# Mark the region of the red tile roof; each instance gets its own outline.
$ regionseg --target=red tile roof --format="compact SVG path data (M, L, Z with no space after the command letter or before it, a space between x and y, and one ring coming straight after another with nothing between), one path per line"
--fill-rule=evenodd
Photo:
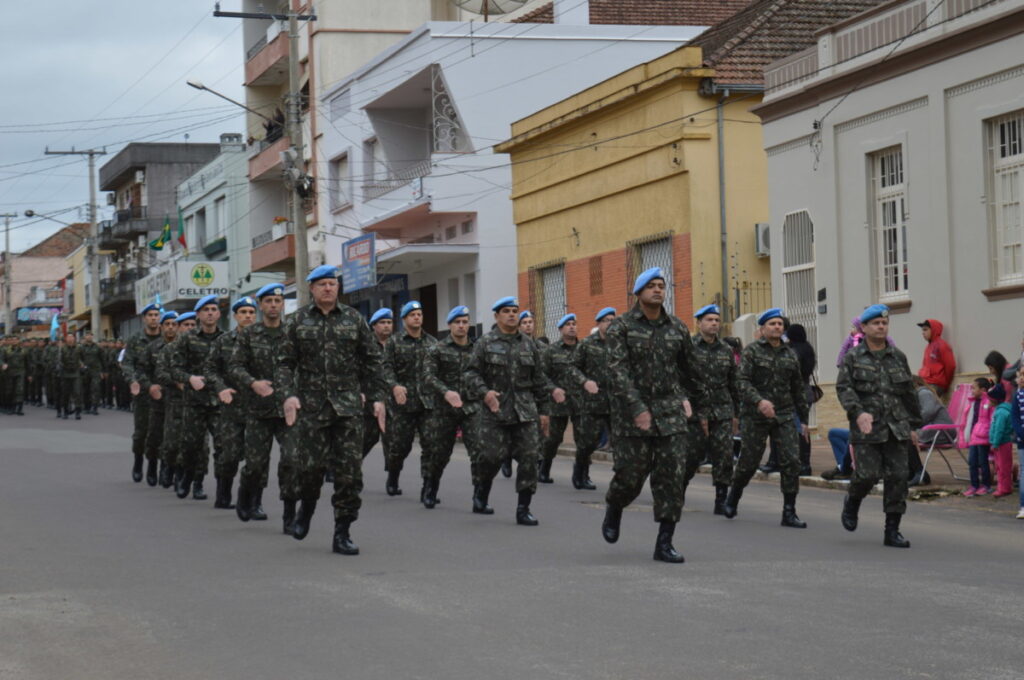
M65 257L82 245L90 232L90 225L86 223L74 223L62 229L18 255L30 257Z
M704 63L716 70L715 83L729 85L763 85L763 68L768 64L816 44L815 33L821 29L868 10L889 0L755 0L749 6L704 32L689 44L703 48Z
M595 25L674 25L711 26L727 18L749 4L752 0L589 0L590 24ZM553 3L547 3L513 21L520 23L554 23Z

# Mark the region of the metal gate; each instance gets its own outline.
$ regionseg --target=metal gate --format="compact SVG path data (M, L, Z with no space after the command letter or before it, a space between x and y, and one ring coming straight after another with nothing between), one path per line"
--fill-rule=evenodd
M546 336L550 341L555 341L559 336L557 325L558 320L564 315L567 308L565 282L565 270L564 261L554 264L542 265L532 269L530 273L530 292L536 323L535 336Z
M664 304L669 313L675 314L674 297L674 287L672 247L672 232L664 232L626 243L627 281L628 293L632 293L632 285L638 275L642 272L653 267L660 267L666 275L666 294Z
M785 298L783 302L784 310L791 323L798 323L804 326L807 332L808 342L817 350L817 324L813 225L806 210L786 215L783 225L783 263L782 270Z

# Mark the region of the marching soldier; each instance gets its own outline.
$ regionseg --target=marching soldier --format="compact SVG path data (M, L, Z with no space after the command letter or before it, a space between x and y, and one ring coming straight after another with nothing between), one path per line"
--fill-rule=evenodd
M148 344L137 364L136 374L141 387L150 397L150 410L145 449L145 456L147 463L145 478L148 485L154 487L158 482L158 462L163 445L165 430L166 405L170 397L169 391L158 379L158 364L160 355L166 352L178 333L177 313L170 311L161 313L160 320L161 337Z
M3 358L0 362L4 364L4 373L6 385L5 396L6 402L4 406L9 414L23 415L23 405L25 397L25 384L28 353L22 341L13 335L8 338L8 344Z
M733 435L739 431L738 410L739 398L737 384L738 369L731 348L720 339L721 314L717 303L700 308L695 315L699 332L693 336L694 360L694 372L698 389L691 398L695 414L690 420L684 486L684 493L705 455L712 463L712 479L715 490L714 514L722 515L729 485L733 474Z
M384 411L381 349L366 322L353 308L338 303L338 274L334 266L324 265L313 270L307 277L313 301L293 314L288 321L279 347L274 386L281 394L286 424L295 426L293 445L295 468L287 498L297 498L301 501L291 533L296 540L305 539L320 495L326 467L333 467L335 531L332 548L335 553L356 555L360 551L350 538L350 526L358 517L362 485L361 456L362 428L362 398L374 402L379 424L383 427Z
M195 312L185 312L177 316L178 327L175 339L158 356L156 368L156 379L164 387L165 401L164 428L160 454L160 468L158 478L160 486L165 489L178 484L183 473L181 446L183 425L182 418L184 406L184 395L185 385L174 380L171 376L171 360L175 351L174 345L185 335L194 331L197 326ZM207 445L204 437L204 450ZM205 449L203 455L207 455Z
M419 433L422 446L425 432L426 411L433 406L433 399L421 391L420 382L423 371L423 358L427 350L437 343L436 339L423 331L423 307L418 301L412 300L403 305L400 316L403 324L403 332L391 336L384 348L384 377L390 393L387 403L388 409L387 429L385 433L388 477L385 491L389 496L402 495L398 480L405 461L411 451L415 435ZM421 503L426 492L426 478L421 491ZM421 476L427 473L426 466L421 462Z
M218 326L220 311L217 295L207 295L199 300L194 308L199 325L197 330L184 335L176 342L169 358L170 366L170 376L174 382L181 383L184 390L183 425L181 443L181 455L182 475L176 488L177 497L184 499L191 489L194 500L205 500L207 496L202 485L209 465L205 442L208 432L214 439L214 459L221 457L223 447L217 424L219 413L219 401L216 393L203 374L206 360L213 348L214 343L224 332Z
M381 434L374 411L373 402L367 401L364 405L364 429L362 454L364 461L375 445L382 439ZM393 332L393 314L390 308L382 308L372 315L369 322L370 327L381 346L382 354L387 342ZM387 442L383 441L385 452L385 469L387 469Z
M844 528L851 532L856 529L861 502L881 477L884 481L883 503L885 514L884 545L909 549L910 543L899 531L902 516L905 512L908 483L908 439L916 445L916 430L923 421L910 370L905 355L887 342L889 323L889 308L878 303L865 309L860 318L866 341L847 352L841 365L836 384L837 396L848 416L852 443L855 449L856 465L843 506L841 520Z
M796 515L795 504L798 491L800 466L798 436L807 436L809 409L797 357L782 341L784 325L782 309L771 308L757 318L762 336L743 350L737 381L739 397L744 411L741 426L742 447L723 511L725 517L734 519L744 489L756 470L769 436L779 443L780 483L783 499L782 526L800 528L808 526ZM797 432L794 413L799 416L801 431Z
M607 508L601 534L608 543L615 543L619 539L622 511L639 495L648 476L654 501L654 520L660 523L653 559L673 563L685 562L672 545L674 530L681 516L687 420L693 413L687 392L692 383L693 348L687 326L664 308L666 281L663 271L656 267L642 272L633 285L633 293L638 299L635 306L610 325L607 336L612 383L610 391L615 404L612 426L615 437L614 473L606 497Z
M441 478L450 458L456 438L456 432L460 429L471 463L472 482L475 489L483 484L478 468L479 451L481 447L479 425L479 402L470 398L466 381L466 369L472 354L473 343L469 337L470 311L467 306L455 306L446 317L450 334L427 351L423 366L423 390L434 398L434 408L427 413L426 435L422 441L422 455L425 460L425 480L426 492L422 502L426 508L431 509L440 502L437 496ZM494 511L474 505L474 510L482 512Z
M58 357L58 363L60 370L60 385L61 402L58 408L58 416L66 419L73 410L76 420L81 420L82 402L82 385L81 381L84 370L84 360L81 346L77 344L75 336L69 333L65 337L64 345L60 349Z
M536 491L539 441L540 433L548 431L550 402L562 403L565 398L564 391L551 384L542 370L540 350L535 342L519 331L518 303L515 297L500 298L492 306L497 327L485 335L475 344L466 372L467 396L482 401L485 407L481 412L480 439L489 445L481 447L478 459L479 486L474 491L473 512L492 515L488 500L492 482L504 460L510 457L518 462L516 485L518 496L516 523L525 526L535 526L539 523L530 511L531 498Z
M129 383L123 369L123 359L127 351L127 345L123 340L119 339L115 341L113 349L112 374L112 378L115 384L115 394L118 410L127 411L132 411L132 397Z
M244 463L240 474L236 513L240 520L267 519L262 507L262 494L269 482L269 466L273 441L277 439L280 449L278 476L281 498L284 504L283 533L290 535L294 521L298 497L293 495L291 460L290 430L285 424L279 391L275 389L274 377L278 356L277 351L283 337L282 317L284 306L284 286L274 282L264 286L256 293L263 319L240 331L228 365L228 373L244 397L246 404L246 418L244 440Z
M543 370L551 381L568 393L569 397L563 403L551 405L549 433L542 440L541 460L538 481L542 483L553 483L550 473L553 461L564 438L566 428L571 418L574 430L579 427L578 412L579 397L575 389L569 390L570 380L569 372L577 346L577 320L575 314L571 313L562 316L557 325L561 338L542 351Z
M236 325L235 329L225 333L216 339L204 365L203 373L206 380L217 394L221 403L219 416L216 421L222 446L221 454L214 461L216 487L214 508L234 509L231 499L234 479L243 455L248 397L230 374L230 359L236 349L239 332L255 323L257 301L248 295L235 301L231 306ZM267 519L259 498L253 509L253 519Z
M98 415L98 408L100 397L100 383L103 370L103 355L102 348L95 342L93 333L86 332L81 345L85 368L83 376L83 397L86 414Z
M58 409L59 399L59 377L58 356L59 348L63 342L62 338L58 337L51 341L44 349L43 357L45 374L44 379L47 407L51 409Z
M159 322L162 310L155 304L148 304L140 313L143 328L140 333L130 338L124 350L124 354L121 364L121 371L127 384L132 400L134 426L132 440L132 448L134 459L132 478L136 483L141 482L143 477L143 461L147 436L150 401L149 395L142 389L137 377L137 369L136 365L143 355L146 346L160 337Z

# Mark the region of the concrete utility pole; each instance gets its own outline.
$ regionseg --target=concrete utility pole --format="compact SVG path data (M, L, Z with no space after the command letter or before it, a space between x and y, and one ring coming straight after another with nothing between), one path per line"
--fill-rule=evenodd
M101 338L100 265L98 249L97 192L96 181L95 156L107 154L105 149L99 150L94 149L78 151L73 148L69 151L55 151L45 150L46 155L88 155L90 200L89 198L90 232L87 249L87 260L90 272L91 292L89 301L91 312L90 329L96 338Z
M12 264L10 246L10 240L9 235L11 219L18 216L17 213L5 213L1 215L5 220L4 272L4 300L5 304L4 329L5 334L9 334L13 333L13 322L11 298L11 268Z
M281 155L285 165L285 181L291 193L291 221L294 226L295 254L295 282L297 303L300 307L309 303L309 292L303 281L309 269L308 247L304 200L313 190L311 179L305 171L304 150L301 114L301 95L299 83L298 45L299 39L298 20L313 21L317 19L315 14L301 15L290 7L287 14L239 12L220 12L218 1L213 16L249 19L269 19L289 22L289 89L286 106L287 110L286 121L291 147Z

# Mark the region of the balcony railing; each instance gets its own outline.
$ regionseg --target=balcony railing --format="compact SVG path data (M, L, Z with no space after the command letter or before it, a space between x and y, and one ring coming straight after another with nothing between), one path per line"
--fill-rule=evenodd
M284 237L287 234L294 233L294 225L289 222L286 223L276 224L269 230L262 233L257 236L252 238L252 248L255 249Z
M267 37L264 35L251 46L247 51L246 56L246 61L250 60L264 48L267 44Z
M432 164L430 158L420 162L395 172L389 177L369 182L362 185L365 200L371 200L404 186L417 179L430 175Z
M126 222L135 219L147 218L147 206L132 206L128 208L116 211L114 222L117 223Z

